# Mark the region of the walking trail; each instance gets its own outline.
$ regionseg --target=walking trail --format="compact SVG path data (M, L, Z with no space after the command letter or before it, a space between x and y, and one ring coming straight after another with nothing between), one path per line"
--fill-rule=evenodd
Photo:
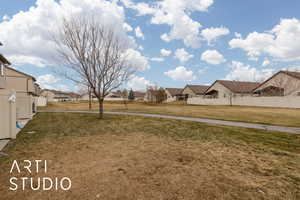
M187 121L191 121L205 123L221 125L228 126L240 127L257 129L274 131L281 132L297 134L300 134L300 128L290 127L279 126L269 125L254 123L239 122L220 120L203 118L187 117L174 116L166 115L155 114L139 113L119 112L110 112L106 111L108 112L104 112L105 114L124 115L134 116L151 117L169 119L182 120ZM41 112L62 113L99 113L96 111L38 111Z

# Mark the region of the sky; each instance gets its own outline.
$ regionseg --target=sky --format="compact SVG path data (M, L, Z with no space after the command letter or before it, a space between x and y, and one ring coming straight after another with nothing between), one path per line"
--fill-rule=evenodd
M16 0L2 0L0 10L0 41L5 45L0 48L0 52L11 61L13 67L36 77L41 87L45 88L69 91L79 90L78 86L62 77L58 76L55 72L62 67L55 63L55 49L49 35L58 25L62 18L75 14L95 13L104 24L118 26L118 32L123 39L131 42L127 51L130 56L131 60L138 70L123 87L136 90L145 90L148 85L155 84L162 87L183 87L187 84L210 84L219 79L246 81L263 81L279 70L300 71L300 0L253 0L249 1L223 0L160 0L156 1L126 0L28 0L24 1Z

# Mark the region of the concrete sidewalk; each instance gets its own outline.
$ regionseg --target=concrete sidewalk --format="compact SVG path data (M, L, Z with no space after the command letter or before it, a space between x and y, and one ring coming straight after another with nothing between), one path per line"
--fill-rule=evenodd
M221 125L228 126L240 127L257 129L274 131L288 133L296 134L300 134L300 128L277 126L261 124L253 123L239 122L220 120L201 118L189 117L185 117L173 116L156 114L138 113L118 112L103 112L106 114L125 115L134 116L151 117L169 119L181 120L198 122L205 123ZM99 113L96 111L38 111L40 112L61 113L95 113L93 114Z

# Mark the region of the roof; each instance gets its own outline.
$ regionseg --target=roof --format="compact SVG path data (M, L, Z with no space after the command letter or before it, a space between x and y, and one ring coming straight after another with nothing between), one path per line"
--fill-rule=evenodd
M10 65L11 64L1 53L0 55L0 60L2 63Z
M32 80L36 81L35 77L34 77L30 75L15 69L7 66L5 66L6 68L14 71L28 77L34 79Z
M181 95L183 90L182 88L168 88L164 89L167 90L172 96Z
M196 94L198 95L205 94L206 90L211 86L201 85L188 85L184 88L188 87Z
M261 86L267 82L280 73L284 73L290 76L295 78L300 79L300 72L283 71L282 71L280 71L276 73L272 76L263 82L253 89L253 91L254 91Z
M145 93L143 92L133 91L134 96L137 97L144 97L145 95Z
M239 81L221 80L217 80L205 91L207 91L217 82L221 84L232 92L235 93L251 93L254 89L260 85L260 83L258 82L249 82Z
M300 72L296 72L284 71L280 71L279 74L281 72L296 78L300 79Z
M56 95L64 95L72 97L80 97L80 95L73 92L66 92L54 90L48 89L43 89L42 92L47 91L54 93Z
M160 92L157 90L147 90L147 93L149 93L154 96L155 96Z

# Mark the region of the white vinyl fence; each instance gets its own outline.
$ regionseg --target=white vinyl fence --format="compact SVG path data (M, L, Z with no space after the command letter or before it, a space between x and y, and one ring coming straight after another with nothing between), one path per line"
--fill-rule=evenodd
M33 97L23 94L19 94L17 93L16 103L17 113L17 119L28 119L32 118L33 114L33 111L36 110L36 104Z
M12 92L5 90L0 90L0 139L9 138L16 138L17 131L16 126L16 105L14 96L14 92Z
M35 97L35 101L37 106L40 107L47 106L47 98L42 96L38 96L40 97Z
M197 97L189 98L187 102L188 104L201 105L229 105L250 106L272 107L293 108L300 108L300 96L287 96L283 97L241 97L225 98L209 99L201 97Z

